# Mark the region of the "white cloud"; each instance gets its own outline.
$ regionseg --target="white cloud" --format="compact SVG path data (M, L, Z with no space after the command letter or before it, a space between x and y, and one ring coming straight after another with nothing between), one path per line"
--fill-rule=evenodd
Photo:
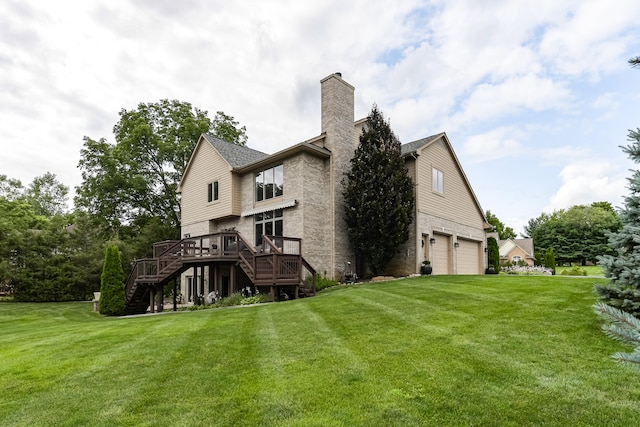
M598 119L602 121L608 120L612 118L616 113L620 104L619 97L620 99L620 94L612 92L609 92L599 95L593 103L594 108L601 111L600 115Z
M507 157L514 157L522 154L523 145L518 141L519 132L515 129L508 127L500 127L485 133L472 136L465 141L462 146L462 153L474 163L479 163L491 160L495 160Z
M601 73L626 66L620 59L624 57L628 44L634 36L625 30L635 28L640 17L640 3L634 0L622 0L614 4L610 2L601 0L588 0L579 2L568 10L563 20L550 27L545 33L541 42L540 51L551 64L554 71L569 75L589 74L592 78L598 78Z
M481 84L474 88L463 104L461 111L451 119L451 126L461 126L517 114L527 110L540 111L551 109L562 109L567 106L571 98L571 93L564 85L547 78L542 78L532 75L519 76L497 84Z
M589 204L600 201L609 201L615 206L619 205L627 192L626 188L627 182L626 178L618 166L606 160L591 158L568 164L561 171L560 175L562 183L556 192L551 198L548 205L544 207L543 211L550 212L580 204Z
M620 100L613 95L619 88L600 87L589 77L605 78L617 69L627 69L626 58L640 52L639 2L622 0L614 6L607 0L541 0L537 2L416 0L389 2L380 0L280 2L162 1L157 2L117 0L39 2L34 0L6 0L0 3L0 116L4 122L0 130L0 173L27 181L50 170L71 186L79 184L78 160L83 136L113 140L112 131L120 110L164 98L179 99L209 111L210 117L221 109L247 127L250 147L271 153L319 133L319 79L339 70L356 88L356 119L367 115L374 101L391 121L393 129L405 142L446 130L455 146L462 144L461 154L480 170L482 161L518 154L518 172L528 179L536 175L537 161L557 149L554 162L618 148L616 144L604 147L602 138L586 138L583 129L575 130L579 117L594 127L619 125L617 112L633 111L638 101L629 96ZM547 188L566 188L573 179L544 175L544 191L534 187L536 209L552 196ZM476 172L474 188L496 189L494 170ZM522 190L502 181L500 190L512 194ZM608 118L606 123L591 119L595 110ZM586 96L584 86L594 86Z

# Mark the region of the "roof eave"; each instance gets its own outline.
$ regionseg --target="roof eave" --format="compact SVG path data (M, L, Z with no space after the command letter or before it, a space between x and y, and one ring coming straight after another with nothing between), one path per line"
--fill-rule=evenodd
M317 137L297 144L275 153L257 161L238 167L234 168L233 171L239 173L244 173L282 160L296 154L306 152L322 158L328 158L331 156L331 152L327 149L314 144L315 142L324 138L324 134Z

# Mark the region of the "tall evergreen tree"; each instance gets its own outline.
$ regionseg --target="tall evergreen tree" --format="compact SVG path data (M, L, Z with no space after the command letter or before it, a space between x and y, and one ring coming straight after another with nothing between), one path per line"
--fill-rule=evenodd
M602 302L640 318L640 240L637 236L640 236L640 170L636 170L628 180L630 193L624 200L624 207L620 212L620 219L623 225L618 232L609 234L609 245L614 251L614 255L607 255L599 257L599 263L602 267L605 276L611 279L607 285L596 285L595 288ZM631 144L621 148L634 163L640 163L640 129L629 131L629 140Z
M126 301L123 269L120 258L120 253L118 247L112 243L106 246L105 257L101 278L100 299L100 313L107 315L120 315L124 314L126 306Z
M606 335L621 342L635 347L633 352L629 353L618 352L612 355L613 358L639 371L640 371L640 320L629 313L615 308L601 302L593 306L594 311L608 322L602 328Z
M351 161L351 169L346 175L343 193L345 201L345 215L349 238L358 255L363 257L374 276L383 273L386 267L397 251L399 246L408 240L410 225L413 219L414 201L413 184L401 154L401 144L375 104L367 119L367 123L360 137L360 143Z
M488 263L488 267L493 269L495 273L498 273L500 269L500 262L499 247L497 242L494 237L488 237L487 242Z
M555 276L556 270L556 264L554 251L552 248L548 248L544 255L544 267L547 268L551 269L553 275L554 274Z

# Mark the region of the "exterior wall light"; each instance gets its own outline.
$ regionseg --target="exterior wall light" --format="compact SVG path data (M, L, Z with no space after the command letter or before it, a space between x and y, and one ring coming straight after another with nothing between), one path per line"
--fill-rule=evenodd
M436 243L436 239L434 238L430 238L430 244L434 244Z
M459 243L458 242L454 242L454 248L458 249L457 248L459 247Z

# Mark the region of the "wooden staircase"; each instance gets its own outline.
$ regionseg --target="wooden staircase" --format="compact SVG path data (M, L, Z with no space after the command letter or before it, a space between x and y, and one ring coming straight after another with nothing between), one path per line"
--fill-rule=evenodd
M308 296L315 295L316 273L312 266L301 256L301 239L277 236L263 236L263 243L258 247L252 246L243 235L235 231L230 231L174 241L165 241L154 244L153 258L137 259L126 281L126 314L143 314L151 307L153 312L153 302L158 292L162 295L162 288L189 268L205 265L210 267L216 263L226 263L239 267L255 286L269 286L272 300L277 300L279 288L286 287L292 289L296 298L301 294ZM303 275L305 271L311 276L311 281L307 284Z

